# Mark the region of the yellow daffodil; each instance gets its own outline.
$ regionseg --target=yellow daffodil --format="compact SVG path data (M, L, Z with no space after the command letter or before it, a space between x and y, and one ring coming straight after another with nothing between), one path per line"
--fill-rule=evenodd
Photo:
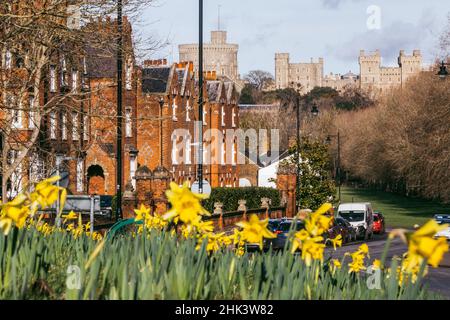
M208 211L201 206L201 201L209 197L207 195L197 194L193 193L189 188L188 183L184 183L182 187L179 187L176 183L172 182L170 185L170 190L166 191L167 197L172 206L171 210L170 210L162 217L166 220L175 218L179 218L182 222L186 224L190 224L198 221L198 217L202 215L211 215Z
M351 254L352 261L349 265L349 273L353 273L351 272L357 273L361 271L366 269L366 268L364 264L365 257L369 255L369 249L367 245L368 244L362 244L358 249L357 251Z
M262 250L263 244L263 238L274 238L277 236L271 232L267 229L268 219L262 220L260 221L257 215L251 215L249 221L242 221L236 224L237 226L242 228L242 239L248 243L258 243Z
M341 267L341 262L337 259L332 259L333 266L336 268L340 269Z
M337 247L341 247L342 245L342 235L339 234L339 235L332 239L328 239L332 244L334 248L335 251Z
M13 223L18 229L23 228L30 213L30 208L26 205L27 197L23 194L19 194L16 198L9 202L1 206L0 221L0 227L6 236L10 231Z
M70 211L70 213L66 215L62 215L62 218L64 218L63 222L64 224L68 221L75 220L79 217L78 216L74 211Z
M449 225L439 225L435 220L431 220L412 234L407 234L408 244L408 252L409 262L406 270L409 271L417 264L421 264L422 259L426 259L430 265L437 268L444 255L449 249L446 239L442 237L437 239L434 239L435 234L440 231L446 229Z
M64 207L65 202L67 194L67 192L65 188L55 186L54 183L60 179L59 175L38 183L35 187L35 190L30 195L32 214L36 212L39 206L43 209L47 208L54 204L58 200L58 196L60 200L60 212L57 214L60 215Z
M208 239L207 240L206 250L209 252L217 252L222 246L222 242L220 241L224 238L225 233L216 234L210 233L199 238L199 242L197 246L196 245L196 250L199 250L201 247L204 239Z
M146 207L144 204L141 204L141 205L140 209L135 209L136 216L135 221L144 221L150 217L150 213L151 209Z
M379 259L375 259L372 264L372 268L376 270L382 269L381 268L381 261Z

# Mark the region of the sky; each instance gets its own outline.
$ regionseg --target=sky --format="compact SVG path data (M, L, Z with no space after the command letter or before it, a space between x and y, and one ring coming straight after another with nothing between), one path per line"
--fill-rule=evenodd
M429 64L442 54L438 47L439 37L447 23L450 12L450 0L275 0L204 0L204 38L207 43L210 39L210 31L218 29L219 5L220 7L221 29L228 31L228 42L239 44L239 70L242 76L252 70L264 70L274 73L274 57L276 52L290 53L291 62L309 62L311 58L324 57L325 73L345 73L349 71L359 72L358 57L360 49L368 51L381 50L384 66L395 66L400 49L404 49L408 55L415 49L420 49L424 57L424 63ZM149 37L166 44L153 52L150 59L166 58L170 61L178 61L178 44L198 43L198 0L156 0L155 4L144 11L134 29L145 37Z

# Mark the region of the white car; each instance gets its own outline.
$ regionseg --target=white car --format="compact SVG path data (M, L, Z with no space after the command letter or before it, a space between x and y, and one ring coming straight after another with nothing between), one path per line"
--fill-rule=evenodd
M448 240L450 240L450 215L435 215L434 218L437 222L439 224L448 224L449 226L445 229L439 232L435 235L436 238L440 237L444 237Z
M339 205L337 212L337 216L347 220L356 231L358 237L366 240L372 238L373 232L373 212L372 207L370 203L343 203Z

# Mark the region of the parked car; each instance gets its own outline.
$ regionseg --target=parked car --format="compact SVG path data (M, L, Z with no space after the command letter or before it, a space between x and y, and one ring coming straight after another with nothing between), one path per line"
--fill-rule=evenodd
M385 219L382 213L377 211L375 211L373 215L373 232L376 234L384 234L385 232Z
M325 239L335 239L339 234L340 236L341 234L343 243L346 243L351 242L356 240L357 236L356 231L348 221L340 217L336 217L338 218L335 218L332 226L325 234Z
M438 224L449 224L449 227L439 232L434 236L436 237L444 237L448 239L446 240L450 240L450 215L445 215L437 214L439 215L435 215L434 218Z
M298 220L286 219L281 221L278 228L274 233L278 236L273 239L265 239L264 248L267 252L271 247L274 250L280 250L284 249L287 241L291 232L296 232L302 230L304 227L304 221Z
M268 230L274 233L277 233L280 225L286 219L269 219L268 225L267 226ZM257 243L247 243L245 246L247 252L251 252L260 251L261 249L259 244ZM266 242L271 239L264 239L263 243L263 247L265 251L267 248Z
M356 231L358 238L367 239L372 238L373 234L373 212L372 207L370 203L344 203L339 205L338 209L337 216L347 220Z

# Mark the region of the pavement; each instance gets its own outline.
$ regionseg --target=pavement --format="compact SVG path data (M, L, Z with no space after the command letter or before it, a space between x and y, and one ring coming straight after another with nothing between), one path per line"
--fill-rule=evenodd
M429 267L429 271L425 279L424 283L430 290L442 294L445 298L450 299L450 253L447 252L440 264L439 268L435 268ZM341 259L346 252L355 252L363 242L367 243L369 247L370 260L380 259L385 247L387 235L375 235L373 239L368 241L360 241L347 244L334 251L332 247L328 247L325 252L326 257L332 256L334 258ZM387 262L395 256L401 257L407 250L407 246L399 238L395 238L392 242L386 258Z

